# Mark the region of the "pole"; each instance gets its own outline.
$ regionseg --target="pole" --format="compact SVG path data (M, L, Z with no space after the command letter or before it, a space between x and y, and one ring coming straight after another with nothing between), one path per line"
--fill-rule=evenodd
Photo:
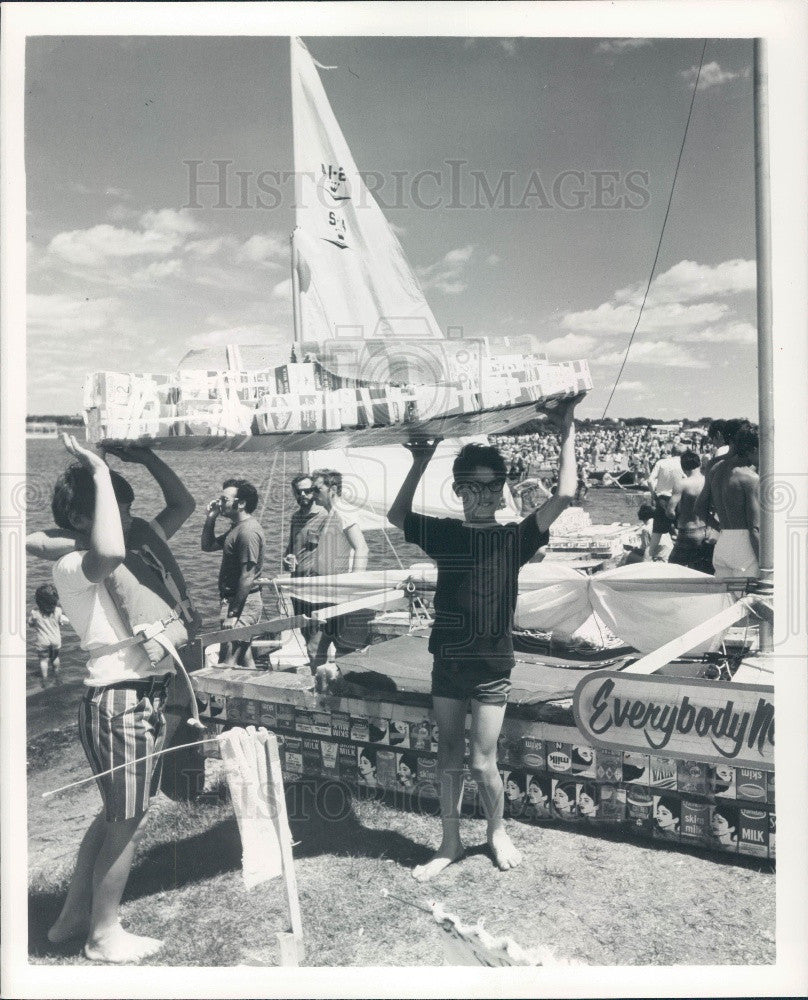
M295 229L290 236L290 248L293 318L294 342L297 347L298 355L300 352L300 346L302 342L302 327L300 303L300 285L295 237ZM301 356L296 359L301 361Z
M757 37L753 43L754 144L755 154L757 298L759 431L759 472L763 496L770 492L774 474L773 346L772 333L770 180L769 163L768 82L766 40ZM759 575L757 591L764 596L773 595L774 519L771 504L763 501L760 512ZM771 622L763 621L760 627L760 653L769 655L773 650L773 631Z

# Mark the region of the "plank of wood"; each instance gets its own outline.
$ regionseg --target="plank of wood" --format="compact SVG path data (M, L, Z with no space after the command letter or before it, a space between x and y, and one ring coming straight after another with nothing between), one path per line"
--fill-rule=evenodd
M277 810L277 822L288 908L292 933L295 943L295 966L305 955L303 936L303 929L292 849L292 838L289 826L285 800L283 779L276 734L263 730L261 735L264 740L271 788L274 792L275 806ZM289 946L278 936L283 961L284 949L289 953Z

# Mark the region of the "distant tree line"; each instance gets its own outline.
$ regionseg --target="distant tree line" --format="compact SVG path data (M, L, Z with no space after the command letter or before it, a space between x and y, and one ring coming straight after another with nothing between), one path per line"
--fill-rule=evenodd
M47 414L42 415L26 415L26 423L50 422L66 426L79 426L83 425L83 417L79 415Z
M714 419L710 417L703 417L698 419L664 420L657 418L641 416L620 419L608 417L602 418L576 418L577 427L594 429L602 427L607 429L621 426L634 427L669 425L673 428L681 427L685 429L708 424ZM534 419L509 432L508 435L515 436L540 432L547 429L546 422L540 419Z

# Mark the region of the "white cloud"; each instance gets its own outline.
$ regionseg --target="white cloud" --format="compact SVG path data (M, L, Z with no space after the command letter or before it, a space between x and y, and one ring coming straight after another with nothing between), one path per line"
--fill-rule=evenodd
M283 262L288 262L289 256L289 241L272 234L254 234L238 249L237 258L241 261L263 264L268 263L278 266Z
M700 76L698 66L695 65L686 70L680 71L680 75L691 87L698 76L699 80L698 89L703 90L720 85L731 80L738 78L743 74L722 69L718 63L714 61L702 66Z
M36 294L32 293L27 296L27 326L29 334L59 337L69 334L85 334L108 328L121 303L116 297L92 298L78 297L60 293L52 294ZM77 340L71 340L69 344L70 349L75 350Z
M651 286L646 306L652 306L667 303L682 303L755 291L756 285L756 264L754 260L732 259L712 267L687 260L683 260L655 278ZM640 306L645 285L638 283L615 292L613 301Z
M753 260L733 259L711 266L687 260L681 261L653 280L640 321L639 330L645 336L674 334L679 340L685 340L709 327L717 338L740 340L749 336L748 332L727 332L741 326L728 299L740 294L754 292L756 285L756 266ZM628 334L636 324L645 286L640 282L617 290L610 300L594 308L565 314L560 321L561 328L572 332L596 334L606 337Z
M491 253L486 259L486 263L490 266L495 266L501 262L501 257L495 253Z
M140 216L139 212L120 203L116 203L106 210L105 215L110 222L118 224L131 223L137 221Z
M194 257L201 258L206 258L211 257L222 250L225 246L234 245L234 241L230 240L228 237L212 237L202 240L194 240L185 244L184 249L186 253Z
M466 265L471 261L475 251L474 245L469 245L448 251L440 260L431 265L417 269L424 289L435 289L449 295L459 294L466 290L468 286L465 276Z
M284 300L291 300L291 289L292 283L290 277L281 281L274 286L271 293L273 298Z
M131 193L126 189L115 187L107 187L104 193L109 197L113 197L122 200L129 200L131 197Z
M650 365L659 368L692 368L701 369L713 367L711 362L699 355L670 341L636 341L632 344L628 358L628 364ZM622 363L625 352L624 349L607 353L593 359L594 363L605 365L618 365Z
M677 339L691 343L726 343L753 344L757 343L757 328L750 323L746 322L731 322L719 327L711 326L699 331L685 334Z
M184 266L182 260L174 258L164 261L155 261L151 263L146 267L137 271L132 274L131 278L134 283L156 283L171 277L176 277L184 273Z
M644 309L639 328L644 334L679 332L717 321L725 317L730 307L723 303L708 302L689 305L670 303ZM632 332L637 321L638 307L632 304L616 305L612 303L603 303L595 309L566 314L561 321L562 328L576 332L598 333L605 336L615 336Z
M647 395L645 383L641 381L635 380L621 381L618 384L615 391L629 391L638 394Z
M594 51L599 52L613 54L620 54L627 51L631 51L642 47L650 45L652 40L648 38L625 38L623 39L609 39L599 42Z
M202 227L200 225L187 209L176 210L167 208L158 210L150 210L144 213L140 219L141 227L147 231L151 230L161 233L183 235L189 235L200 231Z
M142 256L164 256L172 252L181 242L175 234L153 231L142 232L103 224L84 230L76 230L57 234L48 245L48 253L58 257L72 264L94 267L101 265L108 259Z
M591 352L598 342L597 338L576 333L569 333L562 337L557 337L542 345L539 349L547 354L550 361L563 360L568 360L584 358Z

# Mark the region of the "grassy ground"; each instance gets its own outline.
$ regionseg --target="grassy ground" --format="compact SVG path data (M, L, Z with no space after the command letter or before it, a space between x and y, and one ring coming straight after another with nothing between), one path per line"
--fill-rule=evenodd
M674 964L766 964L774 961L774 875L769 862L750 861L740 866L704 853L671 849L662 844L612 839L579 831L511 822L510 830L525 859L519 870L503 874L494 869L484 848L485 825L480 820L464 820L464 838L471 849L468 857L427 888L415 884L409 870L425 859L439 836L437 819L396 810L382 802L353 800L342 819L325 820L313 807L312 785L290 788L296 866L310 966L443 965L442 933L429 915L381 896L382 887L424 905L434 898L467 922L483 916L490 931L508 933L521 945L552 947L558 956L593 965ZM216 794L220 780L217 762L209 762L209 800L191 807L158 798L124 898L123 921L132 930L166 939L166 946L150 965L276 965L275 932L287 929L282 886L274 881L247 892L240 876L240 841L229 804ZM78 844L100 800L93 784L44 801L40 792L87 775L87 766L72 730L35 733L29 740L29 951L32 964L86 964L77 944L54 950L44 935L61 904Z

